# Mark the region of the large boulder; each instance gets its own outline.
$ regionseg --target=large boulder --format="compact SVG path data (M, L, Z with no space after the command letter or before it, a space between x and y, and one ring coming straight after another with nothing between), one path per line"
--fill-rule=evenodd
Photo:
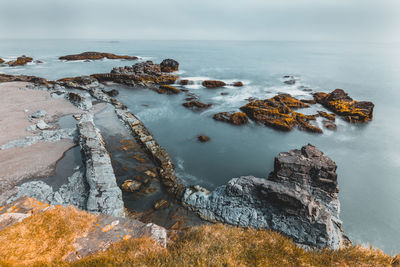
M162 72L166 72L168 73L176 71L178 71L179 67L179 63L176 61L172 59L164 59L161 63L160 65L161 69Z
M111 53L93 52L84 52L80 54L67 55L58 58L61 60L73 61L76 60L99 60L104 58L113 59L138 60L138 57L134 56L120 55L116 55Z
M326 93L318 92L314 94L314 99L328 109L341 116L346 120L353 123L359 122L364 123L373 119L373 113L374 103L367 101L356 101L351 98L344 90L340 89L336 89L330 93Z
M214 88L219 88L227 85L226 84L226 83L222 81L214 80L206 80L202 82L202 86L206 87L207 88L213 89Z
M348 242L341 229L341 220L339 219L340 207L338 196L339 188L337 183L336 164L319 150L310 144L300 149L278 154L275 160L275 167L267 179L250 176L246 176L230 180L227 185L221 186L210 193L200 188L187 188L181 202L192 210L196 212L204 219L214 222L221 222L244 227L260 228L276 230L294 239L297 243L315 247L327 247L337 249Z

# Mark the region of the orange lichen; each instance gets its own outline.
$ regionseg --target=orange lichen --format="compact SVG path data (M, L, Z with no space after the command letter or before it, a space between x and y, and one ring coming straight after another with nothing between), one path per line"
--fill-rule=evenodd
M165 91L170 93L177 94L181 93L181 90L178 89L172 86L168 85L161 85L158 87L162 90L166 90Z

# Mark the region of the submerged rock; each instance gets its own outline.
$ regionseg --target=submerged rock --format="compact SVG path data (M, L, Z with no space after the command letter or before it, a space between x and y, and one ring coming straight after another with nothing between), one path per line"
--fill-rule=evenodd
M240 112L222 112L214 115L213 118L214 120L227 122L236 125L240 125L248 123L248 119L246 113Z
M139 59L138 57L134 56L120 55L116 55L111 53L93 52L84 52L80 54L68 55L60 57L58 58L61 60L73 61L76 60L97 60L105 58L112 59L118 59L135 60Z
M113 90L107 91L104 90L102 91L111 97L115 97L119 95L119 91L115 89L111 89Z
M161 90L165 90L168 93L177 94L181 93L181 90L169 85L160 85L159 89Z
M190 100L192 101L188 101L182 104L184 107L193 109L198 110L202 109L206 109L212 106L212 104L209 104L203 103L199 101L195 100Z
M239 81L235 82L231 85L237 87L242 87L243 86L243 82Z
M156 201L154 205L154 209L157 210L168 208L170 205L169 201L168 201L164 199L159 199L161 200Z
M3 64L5 61L4 60L0 58L0 64Z
M227 185L221 186L210 193L192 188L187 189L182 199L183 204L197 212L203 219L215 222L221 222L244 227L271 229L282 233L294 239L297 243L317 247L325 247L337 249L348 241L341 228L341 222L339 218L340 206L338 195L339 188L337 183L336 164L319 150L310 144L299 149L281 153L276 157L274 171L270 173L268 179L258 178L248 176L231 179Z
M332 130L336 130L337 128L337 126L333 121L329 120L323 120L322 122L325 128Z
M178 71L179 67L179 63L175 60L171 59L164 59L160 64L161 71L164 72L170 73L171 72Z
M142 184L141 182L135 180L127 179L122 185L122 189L127 192L133 192L137 191L141 188Z
M210 141L210 137L204 135L200 135L197 137L198 141L202 142L202 143Z
M285 75L287 76L283 76L284 82L286 84L290 85L294 85L296 82L296 78L295 80L294 76Z
M329 120L334 122L336 119L336 114L332 113L328 113L323 111L317 111L319 115L320 116L325 118Z
M247 114L248 117L255 121L276 129L284 131L289 131L296 127L303 130L315 133L322 133L322 129L311 124L310 121L315 120L317 116L313 115L305 115L301 113L293 111L292 109L309 107L307 104L294 98L288 94L281 94L272 98L264 100L255 100L241 107L240 109Z
M373 113L374 103L367 101L356 101L351 98L344 90L340 89L336 89L330 93L325 93L319 92L314 94L314 99L328 109L339 115L343 116L344 119L352 123L356 123L359 122L364 123L373 119Z
M206 87L207 88L217 88L221 87L226 86L226 83L222 81L212 80L206 80L202 82L202 86Z

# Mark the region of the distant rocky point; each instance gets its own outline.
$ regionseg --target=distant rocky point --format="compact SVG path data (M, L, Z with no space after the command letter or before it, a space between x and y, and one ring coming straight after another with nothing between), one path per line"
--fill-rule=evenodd
M117 59L134 60L138 60L139 58L135 56L120 55L116 55L111 53L93 52L84 52L80 54L67 55L58 58L61 60L73 61L76 60L99 60L104 58L113 59Z

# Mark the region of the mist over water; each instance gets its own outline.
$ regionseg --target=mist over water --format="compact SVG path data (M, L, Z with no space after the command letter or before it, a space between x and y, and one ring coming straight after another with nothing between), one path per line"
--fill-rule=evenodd
M224 184L232 178L244 175L266 177L273 168L273 160L277 153L300 147L308 143L315 145L336 162L340 188L341 216L345 233L354 241L384 249L388 253L398 253L400 249L400 176L400 127L398 120L400 97L400 46L393 44L363 43L291 42L189 41L127 41L111 42L99 40L21 40L17 41L3 40L0 44L0 58L7 59L25 54L45 63L12 68L6 67L0 68L2 73L34 75L52 79L108 72L115 66L133 65L135 61L105 60L90 62L64 62L57 60L59 56L86 51L99 51L140 56L158 63L165 58L175 58L180 64L180 77L200 81L185 88L199 96L201 102L214 103L211 108L202 112L194 112L181 106L186 95L161 95L146 89L136 89L119 86L112 87L120 90L119 99L137 115L172 156L179 176L188 184L199 184L211 189ZM301 86L327 92L340 87L356 100L372 101L375 105L373 121L363 125L350 124L339 119L337 132L325 129L322 135L311 134L295 130L289 133L284 133L253 123L238 127L212 120L212 116L217 112L238 110L246 102L247 97L268 98L283 91L299 98L312 98ZM229 81L243 80L245 86L236 88L232 87L212 90L203 88L199 82L205 78ZM283 75L294 75L299 81L294 85L285 85L281 79ZM211 142L202 144L195 139L198 134L211 136ZM303 111L309 115L323 108L316 104L312 109Z

